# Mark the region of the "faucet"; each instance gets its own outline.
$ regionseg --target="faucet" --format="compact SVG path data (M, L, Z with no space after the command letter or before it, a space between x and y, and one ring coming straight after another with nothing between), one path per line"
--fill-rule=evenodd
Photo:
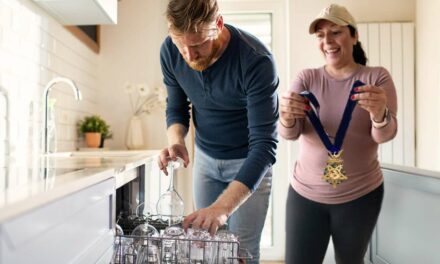
M44 91L44 132L43 130L44 135L43 140L44 150L44 154L48 154L49 152L48 131L48 101L49 93L51 89L55 84L60 83L65 83L71 87L74 93L76 100L78 101L82 100L82 96L80 91L73 81L67 78L63 77L57 77L55 78L54 78L45 86Z

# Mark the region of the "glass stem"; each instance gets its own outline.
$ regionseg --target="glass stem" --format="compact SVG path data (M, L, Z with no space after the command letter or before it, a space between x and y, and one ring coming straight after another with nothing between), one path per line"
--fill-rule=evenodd
M170 181L168 189L168 191L173 191L174 189L174 168L173 166L169 166L169 171Z

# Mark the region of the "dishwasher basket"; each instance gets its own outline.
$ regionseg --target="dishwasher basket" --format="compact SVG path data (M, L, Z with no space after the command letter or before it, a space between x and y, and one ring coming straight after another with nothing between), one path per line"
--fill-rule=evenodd
M112 264L239 264L246 263L245 259L251 259L252 257L247 250L240 249L238 241L233 241L181 238L139 236L117 235L115 239L115 247Z

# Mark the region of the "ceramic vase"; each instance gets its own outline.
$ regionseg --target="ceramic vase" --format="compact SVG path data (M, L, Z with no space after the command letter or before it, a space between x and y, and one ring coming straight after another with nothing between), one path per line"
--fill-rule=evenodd
M126 147L130 150L142 149L146 147L145 146L142 123L142 119L138 116L132 116L130 119L127 130L126 141Z

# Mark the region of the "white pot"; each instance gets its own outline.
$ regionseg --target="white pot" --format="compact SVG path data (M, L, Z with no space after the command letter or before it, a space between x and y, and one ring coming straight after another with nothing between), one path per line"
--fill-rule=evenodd
M142 121L140 117L138 116L132 116L130 119L127 129L126 140L126 147L131 150L142 149L146 147L145 145L143 132Z

